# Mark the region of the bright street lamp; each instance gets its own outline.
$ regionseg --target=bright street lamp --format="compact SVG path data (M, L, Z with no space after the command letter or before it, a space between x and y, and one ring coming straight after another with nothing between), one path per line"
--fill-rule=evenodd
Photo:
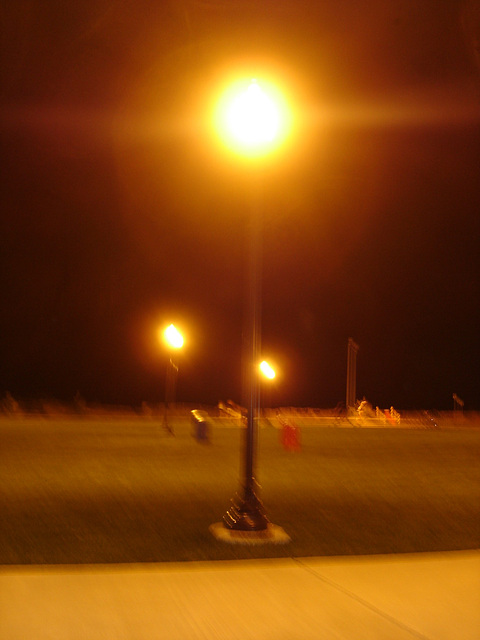
M254 187L250 215L250 247L248 269L248 286L246 298L245 360L247 364L247 425L245 434L243 495L236 500L224 516L223 525L225 529L268 540L276 537L280 530L283 535L282 542L289 540L284 531L269 522L262 504L256 493L257 484L254 473L256 446L260 413L260 372L258 368L261 339L261 316L260 312L261 292L261 249L262 207L258 176L253 174ZM273 150L285 137L288 131L288 112L283 99L271 85L253 79L248 82L236 83L231 90L225 93L219 105L216 119L220 135L230 149L248 159L262 158ZM254 174L259 166L254 163Z
M260 82L255 79L243 79L232 84L223 94L217 105L214 117L216 130L221 139L222 143L235 153L245 158L254 158L263 157L271 153L284 142L290 132L291 121L289 108L282 94L272 84L265 81Z
M164 331L164 337L169 347L176 349L182 348L184 341L183 337L176 327L171 323Z
M167 363L165 381L165 395L164 418L164 428L173 436L173 430L168 421L168 410L169 404L174 404L175 400L176 387L178 375L178 365L174 360L174 352L179 350L184 345L184 339L182 335L175 326L172 324L162 331L162 336L169 352L169 359Z
M275 378L275 373L274 369L270 366L268 362L264 361L262 361L259 366L259 368L262 374L267 378L271 380Z
M275 385L274 381L276 377L276 373L272 366L265 360L259 364L259 370L263 377L264 384L262 384L260 393L261 397L260 408L260 412L266 419L266 410L271 409L272 393Z

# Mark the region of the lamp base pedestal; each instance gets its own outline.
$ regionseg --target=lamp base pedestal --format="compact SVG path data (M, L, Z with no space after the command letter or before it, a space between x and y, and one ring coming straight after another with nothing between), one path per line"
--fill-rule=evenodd
M224 526L228 529L232 530L249 532L253 531L257 532L267 530L269 521L266 515L262 504L255 493L253 489L246 488L244 498L237 496L236 500L232 500L232 506L226 513L223 518Z
M209 529L216 539L233 544L256 545L269 543L282 544L289 542L290 538L281 527L273 524L268 520L261 502L252 488L247 485L243 499L237 496L236 500L232 500L232 505L223 518L223 522L211 525Z
M212 534L217 540L231 544L250 545L277 544L288 544L291 540L290 536L279 526L269 523L266 529L259 531L252 531L236 530L227 528L223 522L219 522L211 525L209 529Z

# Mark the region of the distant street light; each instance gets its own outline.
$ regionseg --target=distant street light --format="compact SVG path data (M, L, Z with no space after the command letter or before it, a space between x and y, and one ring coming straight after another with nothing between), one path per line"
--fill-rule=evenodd
M165 329L164 334L165 339L170 348L178 349L182 347L184 342L183 336L181 334L173 324L171 324Z
M238 501L233 501L233 505L224 516L224 527L229 530L245 532L271 532L274 527L268 520L262 504L257 496L254 468L256 445L260 412L260 386L258 365L261 339L260 296L261 275L260 271L262 208L257 171L260 166L257 162L252 162L254 186L250 218L250 244L248 288L246 299L246 339L245 343L247 368L247 426L245 434L245 449L243 494ZM283 99L272 86L254 79L236 84L223 97L219 104L216 120L219 133L228 147L245 159L256 161L272 151L282 140L288 131L288 113ZM268 369L270 376L274 370Z
M271 366L266 361L262 361L259 366L260 370L265 377L271 380L275 378L275 372Z
M163 332L163 339L169 352L169 359L167 363L165 381L165 395L164 418L164 428L173 436L173 430L168 421L168 410L169 404L175 404L176 387L178 375L178 365L174 361L174 352L179 350L184 345L184 339L182 335L172 323Z
M260 413L266 418L266 410L272 408L271 401L272 403L272 393L275 382L273 382L276 376L276 372L268 362L264 360L259 364L259 369L265 380L264 384L261 388Z

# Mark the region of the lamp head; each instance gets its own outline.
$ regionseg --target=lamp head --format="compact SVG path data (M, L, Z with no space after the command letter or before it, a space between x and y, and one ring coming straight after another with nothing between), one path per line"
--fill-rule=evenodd
M164 333L164 337L165 341L170 348L178 349L182 347L184 342L183 337L176 327L172 324L165 329Z
M274 370L266 361L262 361L259 366L260 370L265 377L271 380L275 378L275 374L276 375Z
M236 153L251 158L266 155L282 142L288 132L288 110L282 96L268 83L252 79L235 83L225 92L219 103L216 118L216 128L223 142Z

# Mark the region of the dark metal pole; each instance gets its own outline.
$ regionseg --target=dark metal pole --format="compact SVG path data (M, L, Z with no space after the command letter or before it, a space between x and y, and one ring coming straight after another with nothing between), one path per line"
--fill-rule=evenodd
M349 409L355 406L356 392L356 358L359 347L351 337L348 341L347 364L347 378L346 401L346 406L347 414L348 416Z
M254 471L257 440L260 400L260 388L258 372L258 363L261 345L261 281L262 229L262 202L259 176L255 176L253 181L252 198L250 209L249 232L250 238L247 286L246 324L245 341L247 374L246 378L247 390L247 423L245 431L243 495L240 499L233 502L233 506L228 510L224 517L224 523L227 528L242 531L262 531L267 529L269 522L264 511L263 506L256 493L257 484Z
M175 435L172 428L168 421L168 408L169 404L174 402L176 385L176 381L178 373L178 366L174 363L172 358L170 357L167 363L165 381L165 396L164 419L164 427L171 435Z

